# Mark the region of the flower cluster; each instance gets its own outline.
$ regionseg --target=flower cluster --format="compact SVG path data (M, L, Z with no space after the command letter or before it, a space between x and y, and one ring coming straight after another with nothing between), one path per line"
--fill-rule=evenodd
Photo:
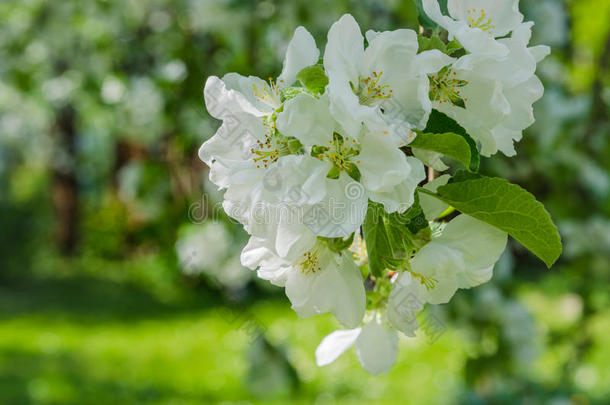
M257 276L283 288L297 314L303 318L330 311L347 330L336 331L325 338L316 351L317 364L329 364L354 343L362 366L372 374L386 373L396 360L399 332L413 337L418 326L417 315L427 304L446 304L459 288L470 288L490 280L494 266L507 244L507 231L469 215L447 215L455 209L433 193L454 180L445 174L417 189L426 180L425 165L443 172L449 168L440 158L444 155L457 158L448 148L463 146L451 143L431 146L426 134L453 135L472 148L471 155L515 154L513 143L521 138L521 131L533 123L532 104L541 97L543 88L535 73L536 64L549 52L547 47L528 47L532 23L523 23L515 1L448 0L450 17L443 15L436 0L423 0L424 12L439 26L430 37L405 29L381 32L367 31L364 37L352 15L345 15L331 26L323 60L313 38L304 27L297 28L289 44L280 76L266 80L232 73L207 79L204 94L209 113L223 122L215 135L200 148L200 158L210 167L210 180L224 191L224 211L240 222L251 236L240 257L243 265L257 271ZM432 117L441 117L461 130L461 135L441 133Z

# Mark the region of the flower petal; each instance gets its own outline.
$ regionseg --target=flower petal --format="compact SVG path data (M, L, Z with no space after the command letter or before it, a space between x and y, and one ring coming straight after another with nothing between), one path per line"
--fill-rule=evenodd
M383 81L394 76L397 82L402 75L402 78L412 70L415 62L418 46L417 35L413 30L407 29L399 29L392 31L386 31L377 33L374 37L369 35L370 40L369 45L364 52L360 69L359 76L365 78L370 76L375 72L381 75L381 83L385 84Z
M356 326L361 322L365 312L366 303L366 299L363 281L359 268L355 264L352 257L347 253L343 253L337 262L327 268L320 271L318 276L315 281L311 299L314 306L319 313L330 312L334 314L341 324L348 328L352 328Z
M419 53L416 57L416 68L419 74L427 74L436 73L444 67L454 62L456 58L453 58L445 54L438 50L434 49L435 50L430 50Z
M336 74L344 77L355 85L359 84L359 67L364 51L364 39L357 23L353 17L349 14L345 14L336 22L331 27L328 33L328 40L324 56L324 66L328 74Z
M361 182L367 190L374 192L385 192L390 191L393 187L402 182L407 178L411 168L403 152L389 144L385 143L383 138L370 134L366 134L362 139L360 144L361 148L361 152L357 157L359 162L357 165L361 175Z
M318 310L312 301L312 295L314 292L314 284L318 275L315 273L305 274L296 267L292 267L287 273L285 287L285 293L291 303L291 308L296 312L299 317L304 318L310 317L323 312ZM329 269L323 269L324 272Z
M396 328L408 336L415 337L415 330L418 328L417 315L424 307L424 291L425 287L408 272L401 273L392 286L388 301L387 311L388 319L392 324Z
M378 320L373 320L363 327L356 341L356 348L358 357L361 364L366 371L374 375L383 374L389 372L396 360L398 353L398 345L399 339L396 331L384 326Z
M406 179L386 192L369 192L369 199L384 204L384 208L388 213L399 212L404 212L413 205L414 199L414 194L418 184L426 178L424 166L419 160L413 157L407 157L406 160L409 167Z
M270 84L259 78L254 76L250 76L246 77L236 73L229 73L222 77L228 88L239 92L259 111L258 116L268 115L281 105L280 95L278 91L270 86Z
M313 37L304 27L299 26L295 31L287 49L282 72L278 78L278 84L280 87L291 86L296 80L296 76L303 68L314 65L318 62L320 54Z
M465 266L460 252L446 246L435 239L424 246L411 261L411 265L413 272L422 276L434 282L434 287L421 292L425 302L433 304L443 304L449 302L457 290L458 286L456 275L458 273L464 272Z
M420 204L424 212L425 217L431 222L449 208L449 205L434 197L421 193L419 194ZM447 174L437 178L422 187L435 193L439 187L447 184L451 176Z
M461 59L455 64L458 78L468 83L460 89L460 95L465 101L466 108L454 106L450 103L433 102L434 108L446 114L455 120L466 129L470 136L481 144L481 155L489 156L497 152L497 146L491 131L495 126L504 121L510 112L510 105L503 92L504 86L502 81L485 78L480 75L476 65L467 67L459 65Z
M299 316L304 318L323 313L332 312L345 327L355 327L360 323L364 314L366 303L365 293L361 275L353 260L345 253L340 257L334 257L326 264L322 264L320 270L306 274L294 266L287 276L285 288L286 295L292 303L292 307ZM330 252L319 252L320 255L336 254ZM320 262L325 262L323 258L319 256Z
M509 89L505 89L504 93L510 105L510 113L506 119L500 124L492 129L491 132L499 150L503 152L506 156L512 156L516 154L513 143L515 141L519 141L522 137L522 131L534 123L533 103L540 99L544 92L544 88L540 80L535 76L531 76L530 79L519 85Z
M543 59L551 53L551 48L547 46L541 45L537 45L539 46L530 47L529 49L531 53L534 57L537 63L541 62Z
M325 198L319 203L304 212L304 222L311 231L318 236L330 238L343 237L349 236L359 228L363 223L368 205L368 197L365 188L359 183L350 178L345 172L341 172L339 179L327 179L325 184L327 192Z
M445 228L440 237L435 239L435 243L440 243L461 253L465 266L466 277L459 277L463 272L456 271L459 280L460 288L468 288L478 284L473 284L477 277L471 278L466 275L470 272L475 272L481 269L486 269L495 264L498 260L505 249L507 241L507 234L503 231L469 216L462 214L453 219Z
M284 103L284 110L279 114L276 122L277 128L283 135L296 138L305 146L311 147L315 145L328 146L328 142L332 140L334 130L336 125L334 120L330 113L328 98L324 97L318 99L306 94L302 94Z
M288 272L290 269L289 263L283 260L273 253L268 247L269 242L261 238L251 237L248 243L243 249L240 257L242 265L254 269L258 268L257 275L262 279L270 281L273 285L284 287Z
M338 330L326 336L318 346L315 352L316 362L317 366L324 366L333 362L348 349L353 346L361 331L361 327L356 329L344 330Z
M256 108L252 104L240 90L232 88L219 78L215 76L212 76L207 79L204 89L204 97L207 110L213 117L224 120L231 117L236 113L246 113L258 116L264 115Z
M503 57L508 53L508 49L503 45L499 43L488 33L478 28L472 28L467 24L466 20L455 20L442 14L439 4L437 0L423 0L422 4L426 15L442 27L448 30L451 37L455 37L467 51L476 54L483 54L498 57Z
M447 4L450 15L457 20L466 21L470 17L476 20L481 16L481 10L485 10L485 23L489 20L493 27L491 31L495 37L503 37L516 28L523 20L523 16L519 11L519 0L448 0ZM476 10L474 15L467 13L472 10Z

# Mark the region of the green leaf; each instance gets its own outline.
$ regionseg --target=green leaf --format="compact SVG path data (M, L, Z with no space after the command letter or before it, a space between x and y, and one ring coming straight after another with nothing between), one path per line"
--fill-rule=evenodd
M393 267L389 260L391 256L391 251L389 239L385 225L383 211L379 204L369 202L368 208L362 228L368 256L369 260L369 267L373 276L377 277L381 277L384 269Z
M414 196L415 199L413 205L407 210L403 213L396 213L390 214L390 218L391 218L393 222L406 226L413 235L428 227L428 222L425 216L422 208L419 201L419 196L416 192Z
M377 277L381 276L384 269L395 269L409 259L414 252L430 240L431 232L416 195L416 200L412 207L402 214L395 213L391 214L386 213L381 204L370 202L363 226L363 234L369 259L369 266L373 275Z
M446 46L445 53L451 56L459 56L457 55L453 55L455 54L459 51L463 51L463 48L461 44L457 39L453 39L453 40L449 42ZM463 55L458 55L461 56Z
M452 132L460 134L467 134L466 130L462 127L454 120L445 114L435 109L433 109L431 113L426 127L423 132L439 133Z
M417 137L409 144L410 147L440 153L446 156L454 159L463 164L468 170L475 171L479 168L477 159L478 153L474 156L470 144L464 136L454 133L448 133L419 133Z
M480 155L475 141L470 136L464 128L460 126L457 122L449 117L445 114L433 109L426 127L423 132L425 133L442 134L450 133L459 135L468 143L470 150L470 161L467 163L456 157L449 154L446 155L463 163L471 171L477 171L480 165ZM444 152L436 151L444 154ZM415 140L416 140L420 137L418 136Z
M414 205L403 213L394 213L389 215L388 228L388 233L390 236L390 245L394 258L399 259L408 260L413 252L417 250L431 240L431 232L429 224L419 203L419 197L416 192Z
M485 177L481 174L469 172L464 170L458 170L453 176L447 183L450 184L471 180L483 178Z
M432 168L439 172L443 172L450 168L442 160L443 155L439 153L429 151L421 149L413 148L411 150L414 157L421 161L424 165Z
M549 268L556 262L562 251L562 247L560 235L549 214L541 203L536 200L534 196L519 186L511 183L504 179L473 175L461 172L447 185L439 187L436 193L420 188L419 191L437 198L454 207L459 211L505 231L542 260Z
M435 49L445 53L447 51L447 47L445 44L435 32L430 38L419 35L418 38L419 52L422 52Z
M354 237L353 232L347 239L341 238L330 238L318 237L318 239L323 240L328 246L330 250L336 253L340 253L344 250L349 248L352 245Z
M324 92L325 88L328 84L328 78L324 70L323 66L319 65L313 65L303 69L297 74L297 78L306 89L317 95Z
M423 8L422 0L414 0L417 8L418 14L418 19L420 24L424 29L429 30L440 31L441 27L439 26L426 15ZM445 16L448 14L447 5L447 0L438 0L442 12Z
M418 19L420 24L424 29L429 30L439 31L441 28L425 14L423 7L422 0L414 0L417 8L418 14ZM447 0L439 0L439 4L444 14L447 14Z

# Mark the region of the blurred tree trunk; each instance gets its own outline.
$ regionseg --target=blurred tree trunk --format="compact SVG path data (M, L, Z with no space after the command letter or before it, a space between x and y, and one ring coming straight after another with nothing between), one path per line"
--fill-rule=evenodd
M75 110L69 105L60 109L57 114L56 127L56 133L58 146L53 173L52 197L57 220L57 242L60 252L65 255L70 255L74 253L78 240L78 185L75 171L76 149Z
M119 139L115 144L114 151L114 165L112 171L112 183L114 191L118 193L119 183L119 176L122 169L133 161L148 159L150 154L146 147L131 141L123 139Z

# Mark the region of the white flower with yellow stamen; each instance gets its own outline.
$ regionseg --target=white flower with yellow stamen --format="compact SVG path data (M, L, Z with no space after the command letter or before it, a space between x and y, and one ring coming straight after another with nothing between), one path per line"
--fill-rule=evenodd
M199 151L199 156L210 168L210 180L221 188L227 188L232 181L228 178L239 173L243 178L244 172L268 169L282 157L290 153L289 141L280 135L275 128L276 111L282 106L282 90L292 85L296 80L296 76L301 69L316 64L319 58L319 52L312 37L303 26L296 29L287 50L283 69L276 83L271 78L268 83L254 76L246 77L231 72L221 79L212 76L207 80L204 91L205 100L207 109L212 116L224 122L213 137L202 145Z
M310 154L321 161L330 163L332 168L329 174L339 178L350 177L358 181L363 187L363 193L368 197L363 200L363 212L369 199L383 204L388 212L404 211L412 205L414 199L413 195L417 184L425 178L424 168L420 160L405 155L393 142L386 140L391 129L387 126L372 130L365 126L361 126L359 131L349 135L330 112L329 101L326 96L316 98L306 94L302 94L286 102L282 113L278 116L277 127L284 135L298 139Z
M408 270L401 274L395 285L395 289L408 288L423 303L440 304L447 303L459 288L470 288L486 282L491 278L493 267L504 250L507 242L507 234L487 224L466 215L459 215L446 225L442 231L433 236L432 240L417 252L415 256L410 261ZM401 282L401 277L407 277L411 282L407 283ZM389 306L400 304L392 300L391 294Z
M258 269L258 276L286 289L285 293L292 303L292 307L300 317L308 317L318 314L332 312L345 327L355 327L361 322L365 311L365 292L362 277L359 270L350 254L346 252L339 254L332 252L324 242L318 240L314 237L302 243L287 257L280 257L268 239L252 237L242 252L241 259L243 265L252 269Z
M363 123L369 127L389 126L389 137L399 146L409 143L413 138L411 128L423 128L427 121L431 108L428 98L428 83L427 74L438 71L452 59L438 51L427 51L417 55L418 46L417 35L414 31L405 29L382 32L367 31L366 36L368 47L364 48L364 38L357 23L351 15L346 14L333 24L328 34L328 42L324 56L324 66L329 78L328 93L330 98L332 114L344 130L346 135L352 137L359 133Z
M549 52L547 47L529 47L532 23L523 23L515 0L448 0L449 17L442 14L437 0L422 0L425 11L459 41L443 47L441 35L422 40L422 45L444 49L456 59L436 49L418 53L418 36L411 30L366 32L366 41L351 15L343 15L330 29L322 69L314 39L301 27L296 30L287 51L282 73L274 82L233 74L208 79L204 93L209 114L223 121L216 134L200 148L200 158L210 166L210 179L225 191L223 206L228 215L239 221L251 236L239 259L244 266L254 269L259 277L283 288L295 311L301 318L330 312L348 329L327 335L315 352L318 365L327 365L354 344L362 366L373 375L388 372L396 360L399 332L411 337L419 327L417 317L427 304L446 304L459 288L470 288L488 281L507 241L507 233L463 213L444 223L452 209L443 201L450 175L441 176L421 187L439 195L421 194L414 207L416 187L426 178L421 159L436 170L444 170L439 157L455 155L433 143L436 138L427 133L419 148L405 148L423 128L438 133L446 120L435 112L433 122L428 123L433 108L458 122L476 142L481 154L488 156L499 150L508 155L515 154L513 142L521 138L521 131L533 122L532 103L542 95L542 86L535 73L537 63ZM384 215L371 211L383 205ZM394 215L413 207L406 216ZM423 330L428 324L420 314Z
M508 50L505 45L494 39L504 37L516 28L523 20L523 16L518 9L518 0L448 0L447 4L449 16L443 15L438 0L423 0L423 8L428 17L449 32L451 39L456 38L467 52L501 58L508 54Z
M514 30L510 38L498 39L498 43L506 47L508 54L501 59L479 54L469 54L461 57L451 65L444 68L438 73L430 76L430 95L434 108L448 115L462 125L473 138L480 143L481 155L490 156L499 150L509 157L515 154L513 142L521 139L522 131L534 123L532 105L543 95L543 86L535 75L536 66L549 52L549 48L545 46L529 47L532 22L519 24Z

